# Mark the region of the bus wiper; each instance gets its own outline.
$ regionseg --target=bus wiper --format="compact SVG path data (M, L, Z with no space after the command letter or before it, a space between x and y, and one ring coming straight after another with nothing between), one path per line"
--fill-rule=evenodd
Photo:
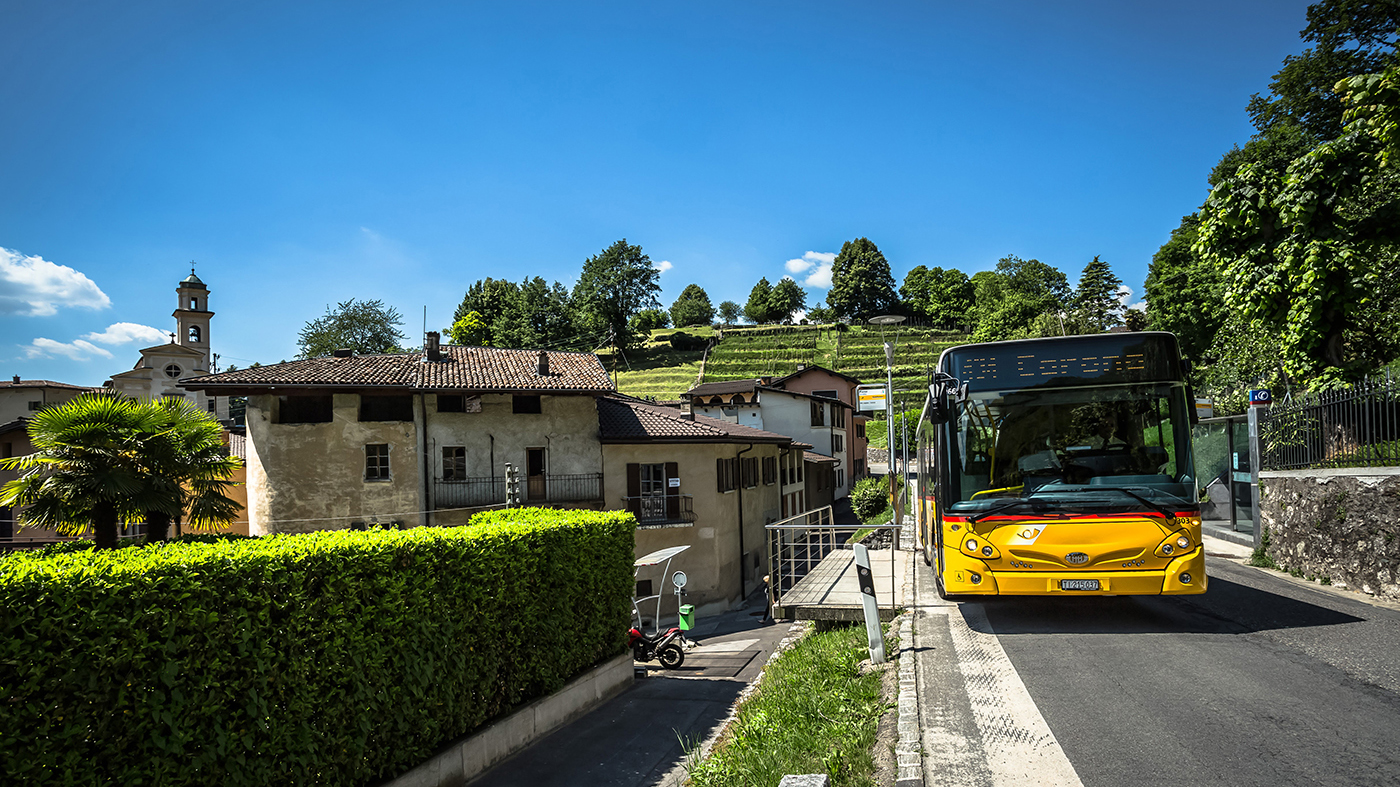
M1021 497L1011 502L985 511L970 517L968 521L974 523L992 515L1027 504L1031 505L1033 511L1037 513L1043 513L1048 510L1049 505L1046 501L1038 499L1033 496Z
M1170 509L1135 492L1128 488L1120 487L1098 486L1086 486L1085 489L1089 491L1103 490L1120 492L1133 498L1159 513L1167 520L1169 524L1174 523L1175 518L1175 512Z

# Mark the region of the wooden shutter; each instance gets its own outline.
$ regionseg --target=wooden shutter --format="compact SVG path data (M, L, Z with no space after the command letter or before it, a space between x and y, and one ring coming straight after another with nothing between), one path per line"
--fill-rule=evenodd
M717 490L720 493L727 491L725 484L725 460L721 458L716 460L716 468Z
M674 521L680 518L680 487L672 484L672 479L679 479L677 462L666 462L664 467L666 482L666 510L667 518Z
M635 515L640 515L640 465L636 463L628 463L626 467L627 479L627 510Z

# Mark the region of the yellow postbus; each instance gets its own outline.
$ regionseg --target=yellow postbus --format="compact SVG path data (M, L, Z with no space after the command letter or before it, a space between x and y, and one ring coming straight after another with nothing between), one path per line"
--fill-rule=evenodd
M985 595L1123 595L1204 593L1207 585L1191 439L1193 401L1175 336L1165 332L1131 332L961 345L944 351L933 375L918 431L917 519L924 558L936 571L938 591L942 597Z

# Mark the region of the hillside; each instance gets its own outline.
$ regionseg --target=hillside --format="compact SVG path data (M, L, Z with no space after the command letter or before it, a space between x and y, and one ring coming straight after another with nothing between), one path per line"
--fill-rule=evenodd
M695 384L698 377L703 350L680 351L670 348L669 339L676 329L662 329L653 332L645 347L621 353L616 360L618 391L642 398L653 397L659 400L675 399ZM683 332L707 338L715 333L711 327L688 327ZM611 352L600 349L598 356L610 373L614 368L614 359Z

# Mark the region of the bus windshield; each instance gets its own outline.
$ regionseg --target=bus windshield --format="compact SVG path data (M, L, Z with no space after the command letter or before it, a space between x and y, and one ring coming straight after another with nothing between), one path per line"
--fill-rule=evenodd
M949 513L973 515L1005 507L1009 514L1058 510L1091 513L1194 506L1196 486L1192 459L1188 402L1184 383L1145 383L1066 387L1036 387L1019 390L972 392L958 409L956 418L947 425L948 491L945 504ZM1035 505L1014 505L1014 499L1030 499Z

